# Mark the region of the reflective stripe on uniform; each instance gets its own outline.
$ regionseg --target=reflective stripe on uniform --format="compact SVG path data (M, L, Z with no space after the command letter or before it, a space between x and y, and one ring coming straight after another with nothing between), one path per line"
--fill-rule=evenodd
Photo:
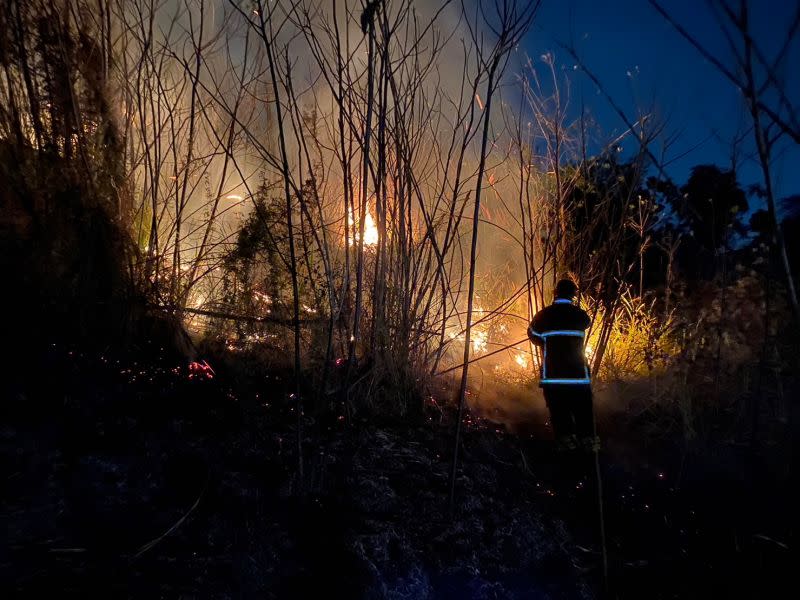
M585 337L585 332L581 330L553 330L545 332L539 333L534 334L544 338L552 336L562 336L581 337L581 338Z
M541 379L539 384L557 384L586 385L591 383L591 379L587 378L574 379L568 378L552 378L548 379Z
M583 385L590 384L590 377L588 365L584 365L585 378L548 378L546 373L547 357L547 337L574 337L585 338L585 332L581 330L553 330L545 332L531 332L536 336L542 338L543 342L543 351L542 374L539 384L554 384Z
M581 337L585 337L585 332L581 330L554 330L543 332L538 332L533 330L529 328L530 333L534 336L542 338L553 336L564 336Z
M588 365L584 364L584 370L585 376L576 378L548 378L546 371L547 366L548 338L555 337L577 337L585 340L587 333L583 330L552 330L541 332L535 331L532 323L528 329L529 336L538 338L541 342L543 351L543 358L541 368L541 373L540 384L577 385L587 385L591 383ZM574 305L572 299L560 298L556 298L552 304L567 304Z

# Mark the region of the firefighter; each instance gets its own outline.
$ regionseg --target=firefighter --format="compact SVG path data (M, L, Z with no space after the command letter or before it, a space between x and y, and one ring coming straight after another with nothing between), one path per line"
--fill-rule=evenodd
M566 451L582 450L588 453L597 451L599 445L595 434L590 373L584 351L586 332L591 322L587 313L574 303L577 290L576 284L568 279L561 279L556 286L554 303L540 310L535 316L528 329L528 335L532 342L542 349L541 374L540 383L550 415L558 449Z

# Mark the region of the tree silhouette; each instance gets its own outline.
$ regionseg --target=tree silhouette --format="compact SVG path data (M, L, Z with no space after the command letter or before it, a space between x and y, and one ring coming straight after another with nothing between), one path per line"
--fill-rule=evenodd
M740 217L749 207L745 193L738 184L734 172L722 170L714 165L700 165L693 168L688 181L681 189L682 194L675 208L694 238L704 248L713 252L730 243L732 231L741 235L744 231Z

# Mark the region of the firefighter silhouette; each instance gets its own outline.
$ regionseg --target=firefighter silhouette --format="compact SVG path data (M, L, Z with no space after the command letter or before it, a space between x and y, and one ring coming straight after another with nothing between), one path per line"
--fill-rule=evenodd
M562 279L556 285L554 303L540 310L535 316L528 329L528 335L532 342L542 349L540 386L543 390L557 444L560 449L594 451L598 449L593 416L591 380L589 368L584 353L585 337L591 321L587 313L573 302L578 288L572 280Z

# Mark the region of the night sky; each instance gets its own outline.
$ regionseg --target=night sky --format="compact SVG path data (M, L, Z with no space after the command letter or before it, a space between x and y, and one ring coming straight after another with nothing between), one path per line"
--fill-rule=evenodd
M573 71L574 61L558 43L568 44L572 39L583 61L603 83L616 102L635 120L637 105L654 106L660 118L667 118L667 133L680 135L668 154L669 165L667 171L677 183L685 182L692 165L713 163L729 169L731 163L730 141L739 133L747 132L738 169L740 185L745 186L762 181L744 103L738 91L655 11L646 0L568 0L563 2L543 2L534 27L526 39L524 51L541 65L540 56L546 52L554 54L556 64L572 77L572 104L577 111L582 97L609 138L625 130L623 123L586 75ZM726 65L733 65L733 56L707 2L695 0L666 0L661 4ZM796 10L797 0L769 0L750 4L753 36L771 58L784 38L791 16ZM780 155L774 162L774 183L778 199L800 193L800 149L788 139L776 147ZM796 106L800 105L800 39L795 39L781 73L787 83L788 96ZM634 146L629 141L623 152L632 151ZM751 208L759 208L757 200L751 200Z

